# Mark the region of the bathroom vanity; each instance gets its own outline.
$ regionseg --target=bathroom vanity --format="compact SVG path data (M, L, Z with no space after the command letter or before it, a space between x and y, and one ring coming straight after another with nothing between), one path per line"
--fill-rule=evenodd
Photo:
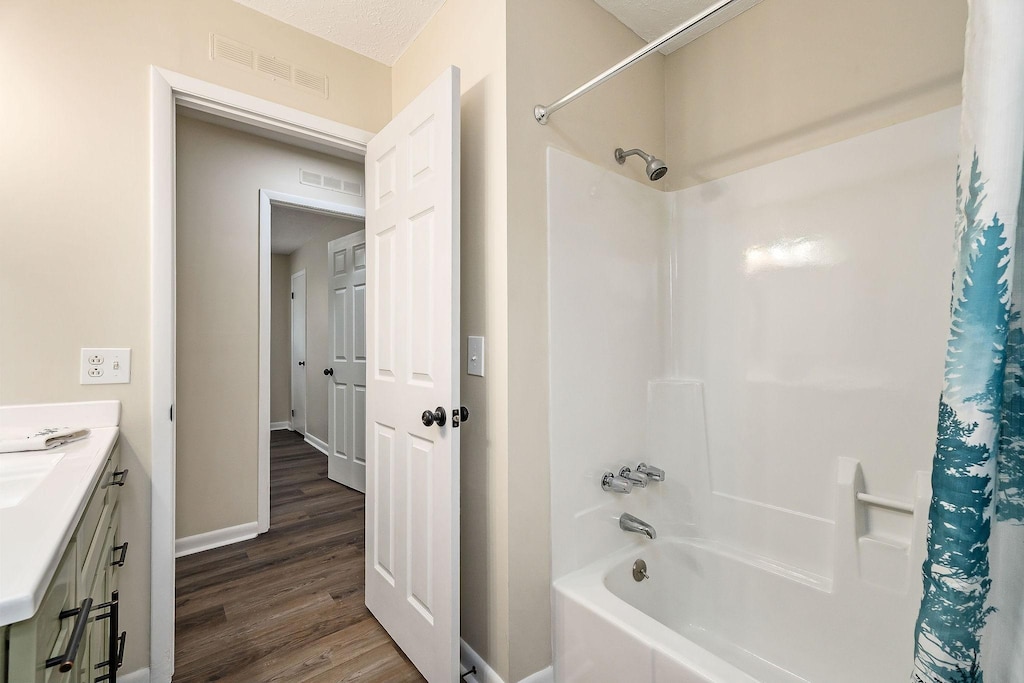
M120 402L118 401L0 407L0 431L9 433L24 428L75 426L90 429L88 437L50 450L0 454L0 683L88 683L108 681L115 683L122 658L127 635L119 627L118 575L127 560L128 544L121 535L119 493L128 482L128 470L122 465L118 445Z

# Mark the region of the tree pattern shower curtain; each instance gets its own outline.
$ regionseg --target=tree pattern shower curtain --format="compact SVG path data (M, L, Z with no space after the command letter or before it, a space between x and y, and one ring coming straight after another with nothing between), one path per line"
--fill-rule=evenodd
M955 228L957 256L953 275L950 330L933 468L927 556L923 568L924 590L915 633L914 683L1024 683L1024 319L1024 261L1016 264L1018 248L1024 249L1024 203L1021 172L1024 161L1024 0L971 0L967 33Z

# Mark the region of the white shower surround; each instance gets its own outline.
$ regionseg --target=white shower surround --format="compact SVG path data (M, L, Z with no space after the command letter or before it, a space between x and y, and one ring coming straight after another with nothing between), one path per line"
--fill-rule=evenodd
M947 324L958 109L954 108L678 192L664 194L553 149L549 151L549 280L553 577L555 581L556 675L568 682L588 667L575 648L572 670L563 669L567 633L584 634L594 664L638 629L611 620L614 638L599 633L615 609L637 610L606 589L579 593L586 581L632 555L681 538L699 538L707 547L693 557L758 565L767 585L788 573L808 595L823 593L865 633L831 636L902 643L890 655L894 681L906 679L910 664L928 495L927 476L934 444L936 398L940 390ZM667 480L623 496L600 490L601 473L642 460L667 470ZM617 516L626 510L654 524L660 537L653 543L617 529ZM916 505L914 516L857 503L858 491ZM655 677L655 641L640 634L650 657L630 681L678 680ZM881 613L861 614L857 605L880 604ZM729 595L729 586L707 584L706 589Z

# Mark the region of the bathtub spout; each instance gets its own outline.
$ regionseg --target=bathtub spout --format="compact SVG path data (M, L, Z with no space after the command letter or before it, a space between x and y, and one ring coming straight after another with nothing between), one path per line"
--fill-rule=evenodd
M623 513L619 519L619 525L621 529L629 532L642 534L652 540L656 538L656 532L653 526L634 516L628 513Z

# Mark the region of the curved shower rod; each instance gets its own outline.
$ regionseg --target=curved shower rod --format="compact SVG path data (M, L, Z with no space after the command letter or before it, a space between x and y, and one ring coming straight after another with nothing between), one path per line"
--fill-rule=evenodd
M735 4L735 14L726 17L726 20L735 16L762 0L720 0L720 1L671 30L560 99L546 106L536 105L534 109L534 118L542 125L546 125L550 115L643 59L687 30L692 28Z

